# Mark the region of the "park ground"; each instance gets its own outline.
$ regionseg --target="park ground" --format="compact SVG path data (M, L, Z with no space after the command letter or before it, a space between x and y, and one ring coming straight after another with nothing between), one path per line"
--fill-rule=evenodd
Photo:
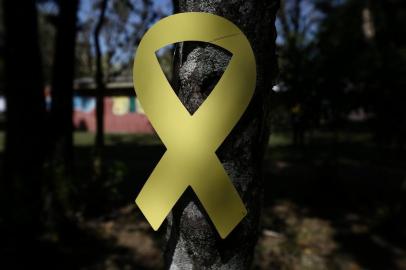
M264 164L264 208L262 218L262 230L255 253L254 269L347 270L401 270L406 269L406 152L390 146L380 147L373 142L372 136L360 133L342 133L336 134L315 132L304 146L292 146L289 136L282 134L272 134ZM161 269L163 265L162 246L162 232L154 232L133 202L137 193L166 149L155 135L106 135L106 145L104 153L105 181L96 183L92 176L93 156L93 135L89 133L75 133L75 175L69 188L73 193L72 208L76 210L77 230L70 239L61 239L51 231L44 235L40 245L35 251L37 260L43 260L45 267L63 269ZM4 134L0 132L0 146L3 145ZM0 159L4 150L0 148Z

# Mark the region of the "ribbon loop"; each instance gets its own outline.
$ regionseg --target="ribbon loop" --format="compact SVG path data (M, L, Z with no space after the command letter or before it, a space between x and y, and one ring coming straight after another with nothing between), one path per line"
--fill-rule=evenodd
M157 230L187 187L191 186L220 235L223 239L231 232L247 213L246 208L218 158L214 153L237 123L249 104L255 89L256 77L256 67L254 54L248 40L238 27L222 17L206 13L191 12L173 15L163 19L153 26L142 39L136 53L133 73L136 92L145 112L167 149L163 156L142 189L135 201L153 228ZM167 45L186 41L200 41L210 43L225 48L233 55L227 68L220 80L209 96L192 116L190 115L172 89L161 68L155 54L157 50Z

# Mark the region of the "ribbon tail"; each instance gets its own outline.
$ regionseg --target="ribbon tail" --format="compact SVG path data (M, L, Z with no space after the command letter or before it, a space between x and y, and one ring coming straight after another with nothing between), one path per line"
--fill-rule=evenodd
M148 179L135 201L139 208L154 230L158 230L161 225L182 194L189 185L184 181L181 180L186 178L182 174L182 169L180 169L168 152L166 152Z
M215 155L211 155L209 161L205 164L205 168L211 168L206 170L202 169L206 173L196 174L196 178L193 179L192 187L203 206L217 230L222 239L226 238L229 234L247 214L247 211L237 191L231 182L221 163Z

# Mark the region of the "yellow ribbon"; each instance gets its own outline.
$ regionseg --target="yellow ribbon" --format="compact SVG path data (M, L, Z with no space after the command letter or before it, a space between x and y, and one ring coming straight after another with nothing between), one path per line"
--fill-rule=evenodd
M167 149L165 153L152 173L136 199L136 203L153 228L157 230L188 186L191 186L221 237L224 238L234 229L247 213L245 206L218 158L215 152L236 124L246 109L254 92L256 81L256 66L254 53L247 38L237 26L222 17L206 13L191 12L173 15L162 19L147 32L140 43L136 53L133 76L137 95L148 117ZM221 47L232 53L232 57L224 74L209 96L193 115L188 112L174 92L161 69L155 53L159 49L170 44L186 41L198 41L210 43Z

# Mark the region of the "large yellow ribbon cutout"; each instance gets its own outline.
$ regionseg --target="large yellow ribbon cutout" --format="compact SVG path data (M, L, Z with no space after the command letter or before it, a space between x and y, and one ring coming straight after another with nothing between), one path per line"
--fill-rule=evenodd
M256 66L254 53L247 38L238 27L224 18L208 13L191 12L173 15L160 20L145 34L136 52L133 76L137 95L151 123L156 130L167 150L155 168L136 199L136 203L155 231L158 229L187 187L191 186L221 237L225 238L234 229L247 213L245 206L218 158L215 152L234 127L246 109L253 95L256 82ZM188 112L172 89L163 72L157 59L155 52L164 46L183 41L198 41L210 43L221 47L232 53L232 57L224 74L209 96L193 115Z

